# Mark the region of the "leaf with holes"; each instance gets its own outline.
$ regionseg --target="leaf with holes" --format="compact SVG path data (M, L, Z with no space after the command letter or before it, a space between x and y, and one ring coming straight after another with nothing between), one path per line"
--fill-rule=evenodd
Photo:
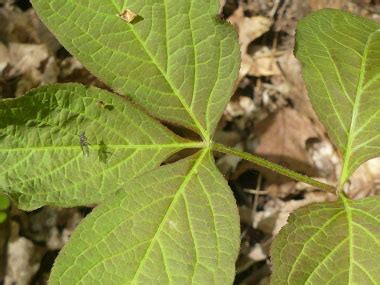
M378 91L380 87L380 24L367 19L337 10L326 9L313 13L299 22L296 37L296 57L302 62L303 74L313 106L342 154L343 158L343 163L339 186L340 189L355 169L367 160L380 155L380 97Z
M378 264L380 253L380 197L373 197L355 201L342 198L339 202L329 203L319 203L296 210L290 217L288 224L282 229L272 245L272 252L273 270L272 283L277 285L286 284L332 284L336 285L357 284L380 284L380 268Z
M196 146L197 142L189 142L178 137L123 98L100 89L85 87L78 84L66 84L37 88L21 98L0 101L0 177L1 189L14 198L22 209L34 209L47 204L62 206L80 205L99 202L122 187L133 178L159 166L165 159L179 150Z
M219 0L186 1L170 0L161 1L153 0L144 1L126 0L99 0L95 1L79 0L60 1L32 0L33 6L44 22L54 32L61 43L93 73L121 94L130 96L154 116L166 121L179 124L196 131L206 140L210 138L232 93L233 83L237 77L240 64L239 46L235 32L230 24L220 21L217 16L219 5ZM135 15L132 20L125 20L122 15Z
M78 228L58 258L50 279L50 284L231 284L233 279L234 265L239 247L239 219L233 195L214 163L211 153L206 148L190 158L162 167L134 180L126 186L125 190L104 203L93 211Z

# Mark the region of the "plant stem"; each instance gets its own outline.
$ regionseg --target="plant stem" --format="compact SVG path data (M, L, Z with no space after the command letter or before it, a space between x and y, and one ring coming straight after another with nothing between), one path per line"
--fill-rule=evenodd
M259 157L252 154L248 153L216 143L212 143L212 149L216 151L240 157L246 160L288 177L305 183L331 193L336 194L336 189L334 186L321 182L299 173Z

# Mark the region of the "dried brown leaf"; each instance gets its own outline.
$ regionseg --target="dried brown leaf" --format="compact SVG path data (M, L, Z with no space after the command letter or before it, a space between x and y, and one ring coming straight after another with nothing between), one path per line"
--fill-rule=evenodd
M311 160L306 149L306 141L310 138L318 137L319 135L315 127L307 117L293 109L289 108L284 108L258 123L255 129L255 135L259 138L259 143L256 149L256 154L266 158L273 162L310 176L318 176L318 172ZM268 184L280 184L290 180L267 170L262 169L262 173L266 176Z
M325 8L332 8L339 9L343 8L344 5L348 3L348 0L308 0L307 2L312 10L317 10Z
M253 63L252 59L247 50L250 43L261 36L269 30L272 24L272 20L263 16L245 17L243 7L241 6L228 18L229 22L233 24L237 28L239 35L239 39L241 47L241 52L242 62L239 77L240 79L244 77L249 71Z
M280 75L281 73L280 69L278 67L276 62L277 60L272 50L270 50L267 46L263 46L257 49L257 50L252 57L250 57L251 60L249 69L248 74L256 77L265 76Z
M117 15L119 16L119 17L125 21L129 23L131 23L138 15L132 11L128 9L126 9Z

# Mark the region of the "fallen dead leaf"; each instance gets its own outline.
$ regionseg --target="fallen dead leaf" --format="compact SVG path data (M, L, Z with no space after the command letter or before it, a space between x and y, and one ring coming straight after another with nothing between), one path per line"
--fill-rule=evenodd
M249 75L258 77L263 76L268 76L277 75L281 74L281 72L277 65L276 55L267 46L264 46L260 47L255 51L253 57L252 55L251 60L250 67L248 73Z
M282 71L281 76L276 76L274 80L286 82L289 88L287 95L292 101L295 109L299 111L315 121L318 122L318 119L313 109L309 98L307 94L306 86L301 76L301 64L295 57L292 50L290 50L277 58L277 62L279 67ZM323 128L322 123L319 127Z
M15 97L20 97L30 90L36 87L41 83L42 79L42 74L36 69L32 69L22 74L22 75L21 79L17 82L17 86L15 92Z
M345 0L307 0L307 1L309 5L312 10L317 10L325 8L330 8L339 9L343 8L344 5L349 1Z
M129 9L125 9L125 10L118 14L119 17L125 21L129 23L131 23L138 15L130 10Z
M380 191L380 158L376 158L366 162L359 167L353 174L350 178L350 182L348 194L351 198L358 199L378 194Z
M4 69L6 68L10 61L8 48L2 43L0 41L0 74L2 74Z
M237 29L239 34L239 40L241 48L241 53L242 61L239 76L240 79L247 75L250 70L253 63L251 56L248 53L248 45L253 41L258 38L265 33L268 32L272 24L272 20L263 16L245 17L244 13L243 6L240 6L227 20L234 25Z
M272 24L272 20L268 18L261 16L247 17L244 15L244 11L241 5L227 20L234 25L238 29L239 35L239 40L243 51L246 52L249 44L254 40L258 38L269 30Z
M254 246L249 254L249 256L253 261L258 262L266 259L268 255L266 251L265 253L261 245L261 244L258 243L254 245Z
M55 57L51 56L47 59L43 74L42 75L42 84L52 84L57 82L57 80L60 71L56 60Z
M34 275L37 271L40 265L40 263L44 250L36 247L33 242L26 238L19 236L19 228L18 223L12 222L11 228L12 234L11 240L8 244L7 259L7 269L5 278L4 283L6 285L11 285L15 284L20 285L26 285L31 284L31 280Z
M225 115L227 120L231 121L237 118L241 118L240 127L240 129L244 129L247 124L247 121L252 120L253 113L258 109L251 97L241 96L231 101L227 106L224 112L224 116Z
M257 225L257 228L261 230L269 235L273 238L278 234L281 228L285 225L290 214L297 209L313 203L332 201L336 200L336 196L325 192L308 192L310 193L305 193L304 198L300 200L294 200L284 201L280 199L272 199L268 201L265 205L263 211L258 212L255 216L254 226Z
M45 45L14 43L10 43L9 48L9 56L10 60L9 64L13 65L14 74L9 76L14 76L17 74L22 74L27 72L33 69L38 69L42 61L46 60L49 56L47 48Z
M336 184L337 182L338 173L340 168L341 161L339 156L335 149L329 140L325 139L323 140L315 138L309 138L306 143L306 148L312 161L314 166L318 169L320 174L328 180L330 184Z
M320 136L310 120L302 114L291 108L283 108L257 124L255 130L255 134L260 142L255 151L256 154L273 162L284 166L288 168L305 174L311 176L318 176L318 171L314 165L306 149L306 141L311 138ZM267 184L275 186L289 181L289 179L281 175L277 174L265 169L260 169L262 173L266 178ZM277 190L276 186L271 190ZM286 195L290 193L282 193Z

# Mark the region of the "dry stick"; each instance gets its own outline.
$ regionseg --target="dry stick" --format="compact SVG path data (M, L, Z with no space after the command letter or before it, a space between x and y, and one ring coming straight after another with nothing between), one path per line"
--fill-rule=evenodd
M330 193L336 194L336 187L316 180L309 177L286 168L277 164L273 163L255 155L248 153L216 143L212 143L212 149L219 152L236 156L266 168L295 180L300 181Z

